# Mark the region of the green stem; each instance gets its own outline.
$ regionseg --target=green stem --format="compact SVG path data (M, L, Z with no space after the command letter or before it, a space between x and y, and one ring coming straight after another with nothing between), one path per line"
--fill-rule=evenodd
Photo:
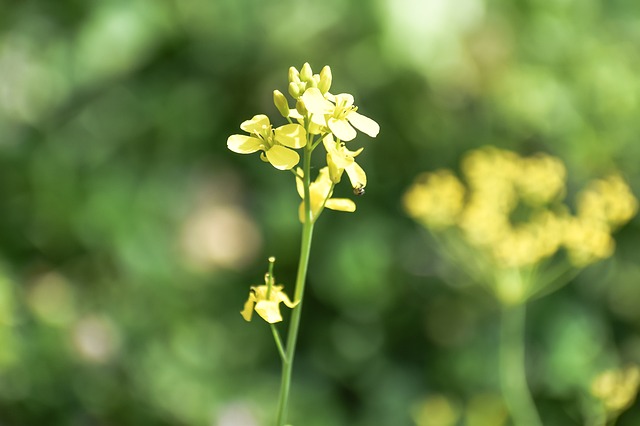
M527 384L525 362L525 343L526 303L519 303L514 305L504 305L502 311L500 345L500 378L502 387L503 397L513 420L515 426L543 426Z
M277 348L281 358L284 361L286 358L286 354L279 334L274 324L270 324L271 328Z
M311 246L313 230L313 222L311 218L311 211L309 187L310 185L310 166L312 146L309 143L305 148L303 160L303 167L304 175L303 179L304 187L304 221L302 229L301 249L297 274L294 298L298 303L294 308L291 316L286 345L286 351L285 355L282 359L282 372L276 426L283 426L286 421L293 362L301 315L301 311Z

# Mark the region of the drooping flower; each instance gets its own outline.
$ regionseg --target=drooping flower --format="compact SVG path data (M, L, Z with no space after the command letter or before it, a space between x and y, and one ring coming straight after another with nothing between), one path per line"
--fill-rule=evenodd
M236 153L247 154L262 151L261 156L262 160L270 163L276 168L280 170L287 170L293 168L300 160L299 154L290 148L298 149L306 146L306 133L303 127L298 124L289 124L273 129L268 117L262 114L254 116L251 120L244 121L239 127L251 135L232 135L228 138L227 143L228 148Z
M355 157L361 153L364 148L361 148L356 151L351 151L347 149L344 143L335 141L332 134L327 134L323 139L323 143L327 152L327 162L329 169L329 174L331 181L335 184L339 182L344 171L346 171L353 188L358 188L365 189L367 182L366 174L362 167L355 162Z
M283 291L283 285L268 285L268 275L266 273L265 280L267 284L258 286L252 286L249 296L245 304L241 314L246 321L250 321L254 310L268 323L276 323L282 321L282 318L279 307L279 303L283 303L290 308L294 308L299 302L292 302Z
M314 222L325 207L333 210L351 212L355 211L356 207L355 203L351 199L335 198L331 198L334 184L331 180L328 167L323 167L320 171L315 181L309 184L309 188L311 211L311 221ZM304 199L304 185L302 181L303 177L303 171L299 167L296 171L297 179L296 177L297 190L303 201L300 205L299 210L299 218L302 223L305 222Z
M317 88L312 87L308 89L302 94L301 98L306 108L312 115L312 121L320 125L326 125L336 137L343 141L352 141L357 135L355 128L372 137L376 137L379 132L379 125L373 120L357 112L357 108L354 104L354 99L352 95L346 93L335 95L327 93L325 95Z

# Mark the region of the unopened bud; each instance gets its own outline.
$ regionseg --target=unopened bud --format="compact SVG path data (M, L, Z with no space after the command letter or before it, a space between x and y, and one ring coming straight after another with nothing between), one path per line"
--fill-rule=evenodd
M288 73L289 82L299 83L300 81L299 73L297 69L293 66L289 68L289 75Z
M332 81L332 75L331 70L329 66L324 66L320 73L320 80L317 87L324 94L328 92L330 88Z
M305 63L302 68L300 72L300 79L305 82L309 82L313 77L312 67L308 64L310 63Z
M298 83L294 82L290 82L288 87L288 91L291 96L295 99L297 99L301 94Z
M296 104L296 109L302 116L306 116L308 112L308 111L302 100L298 99L297 103Z
M278 90L274 90L273 95L274 104L282 116L286 119L289 115L289 109L288 102L284 94Z

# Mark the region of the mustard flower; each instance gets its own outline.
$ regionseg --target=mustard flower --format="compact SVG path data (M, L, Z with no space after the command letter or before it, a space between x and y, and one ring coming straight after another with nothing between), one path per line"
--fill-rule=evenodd
M283 285L274 285L270 286L268 284L257 286L252 286L249 297L245 303L244 308L240 313L246 321L250 321L254 310L268 323L276 323L282 321L282 317L279 308L279 303L284 303L287 307L292 308L296 306L298 302L291 302L287 295L282 291ZM268 282L268 273L264 280Z
M364 148L361 148L356 151L352 151L348 150L343 142L335 141L332 134L327 134L323 139L323 143L327 152L327 164L329 168L329 176L334 184L339 182L344 171L346 171L353 188L359 188L364 189L367 183L367 179L365 171L356 162L354 158L362 152Z
M333 191L334 184L331 180L328 167L323 167L320 171L315 181L309 184L309 188L311 207L311 221L314 222L325 207L333 210L350 212L354 212L356 208L355 204L351 199L331 198ZM303 175L302 169L298 168L296 173L297 177L296 181L298 193L303 200L299 208L299 218L301 222L305 223L304 204L304 186L302 181Z
M228 138L227 143L228 148L236 153L247 154L262 151L261 156L262 160L270 163L276 168L280 170L287 170L293 168L300 160L299 154L290 148L297 149L306 146L306 133L303 127L298 124L289 124L273 129L268 117L261 114L255 116L250 120L244 121L240 126L241 129L249 133L251 136L241 135L232 135Z
M327 99L318 88L313 87L308 89L302 94L301 98L306 108L312 115L312 121L317 124L322 125L326 125L337 138L344 141L352 141L357 135L355 128L372 137L376 137L379 132L379 125L373 120L357 112L357 108L354 104L354 99L352 95L345 93L336 95L326 94Z

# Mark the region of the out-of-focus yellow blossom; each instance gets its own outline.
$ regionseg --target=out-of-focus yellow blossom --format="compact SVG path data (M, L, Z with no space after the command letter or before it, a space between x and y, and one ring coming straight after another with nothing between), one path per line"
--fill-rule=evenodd
M465 188L455 175L450 170L439 170L431 173L424 173L418 176L403 198L404 207L409 215L413 218L428 226L438 229L450 226L456 223L464 204Z
M517 268L534 264L554 254L563 242L562 233L565 221L550 211L543 211L531 216L529 221L509 228L500 239L496 239L491 246L493 257L503 266Z
M250 292L249 297L245 303L244 308L240 313L246 321L250 321L254 310L268 323L276 323L282 321L282 318L279 307L280 303L284 303L287 307L292 308L296 306L299 301L291 302L287 295L282 291L283 285L273 285L270 278L269 274L265 274L265 285L256 286L252 286Z
M334 184L331 180L328 167L323 167L320 171L315 181L309 184L310 203L311 205L311 221L314 222L322 211L324 207L334 210L340 211L353 212L357 209L353 200L340 198L331 198L333 191ZM303 201L300 205L299 210L299 218L302 223L305 222L304 199L303 170L297 167L296 174L297 174L296 183L297 190Z
M404 203L407 213L425 226L435 229L457 225L465 242L492 261L497 268L520 268L532 266L553 255L562 247L566 248L569 260L577 268L612 255L615 243L611 235L612 227L618 226L629 220L637 211L638 203L623 179L617 175L593 182L578 197L578 215L572 216L561 200L565 192L566 169L560 159L541 153L530 157L521 157L515 153L491 147L470 151L462 160L462 168L468 187L466 193L463 185L449 170L420 175L405 194Z
M426 397L424 400L414 406L413 411L413 418L417 426L454 426L457 422L461 413L458 405L448 397L440 394L435 394Z
M630 406L636 398L640 382L640 369L636 364L622 369L615 369L604 371L593 379L591 386L591 394L603 402L608 413L618 413L624 410Z
M379 132L379 125L373 120L357 112L357 108L354 104L354 99L352 95L346 93L335 95L326 94L330 100L327 100L321 91L316 88L310 88L305 91L301 98L306 108L312 115L312 121L319 125L326 125L336 137L343 141L352 141L357 135L355 128L372 137L376 137Z
M577 267L583 267L600 260L610 257L614 253L615 243L606 224L600 221L586 218L576 217L571 217L566 220L564 232L564 245L567 250L571 263Z
M251 120L244 121L239 127L248 133L252 136L240 135L232 135L228 138L227 143L228 148L236 153L247 154L262 151L261 158L264 161L270 162L274 167L280 170L287 170L293 168L299 161L300 157L292 148L297 149L306 146L306 133L303 127L298 124L289 124L273 129L267 116L262 114L254 116Z
M636 214L638 207L638 202L631 192L625 181L618 175L613 175L606 178L597 180L593 182L578 195L577 202L578 216L585 218L589 218L607 223L611 227L616 227L627 222Z
M361 148L356 151L352 151L348 150L343 142L335 141L332 134L327 134L323 139L323 143L327 153L327 164L329 168L329 174L333 183L340 182L343 172L346 172L353 188L357 187L362 188L366 187L367 181L366 172L355 162L355 157L361 153L364 148Z
M565 166L559 159L543 153L540 153L527 158L520 159L520 169L516 176L516 182L520 197L525 201L534 205L540 205L548 203L563 196L565 191L566 171Z

